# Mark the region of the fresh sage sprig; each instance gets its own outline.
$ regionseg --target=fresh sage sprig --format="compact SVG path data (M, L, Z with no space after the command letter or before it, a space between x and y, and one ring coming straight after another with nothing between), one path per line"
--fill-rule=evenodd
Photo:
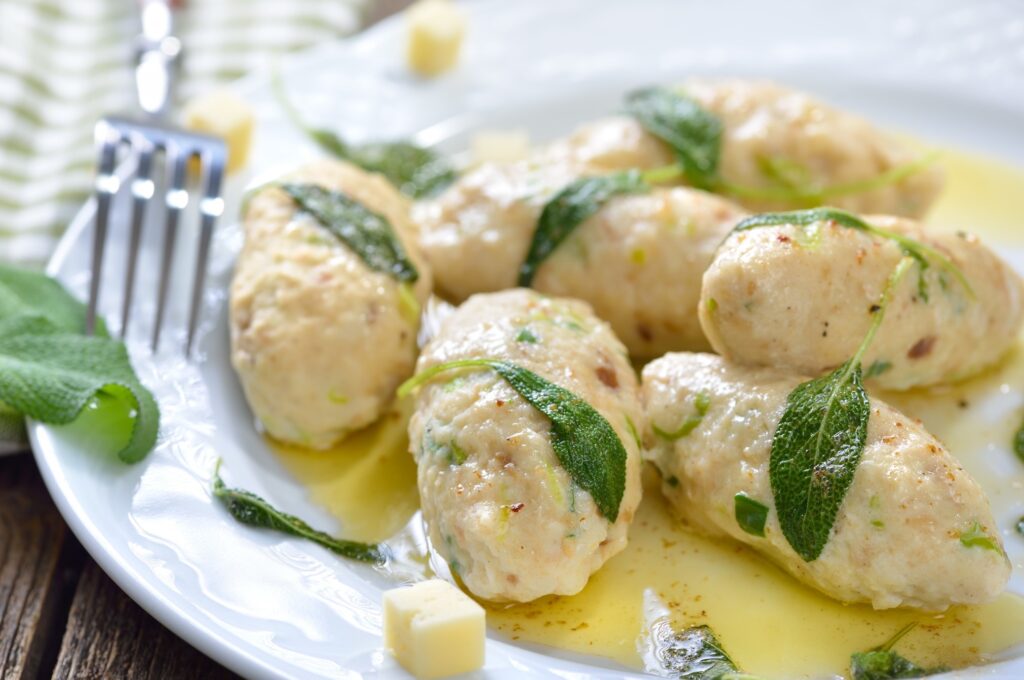
M741 232L758 228L786 225L806 226L821 222L831 222L847 228L865 232L895 242L906 256L913 258L919 264L918 283L918 290L923 300L928 301L929 297L927 282L925 278L926 271L932 263L957 280L969 298L973 299L973 290L963 273L947 256L936 249L906 235L872 225L851 213L838 209L825 207L806 210L760 214L744 219L735 226L731 233Z
M861 378L861 359L880 326L896 285L914 260L905 256L893 271L878 303L873 309L874 318L867 334L852 358L827 375L798 385L788 396L786 405L774 434L770 451L769 472L776 510L784 536L796 552L806 561L816 560L829 539L839 509L854 476L866 443L870 404Z
M247 525L275 530L311 541L320 545L335 553L351 559L383 565L389 555L387 549L383 544L371 544L339 539L314 529L301 519L277 510L261 497L249 491L227 487L218 473L222 462L218 461L213 478L212 493L227 509L236 520Z
M402 398L442 373L456 369L485 368L494 370L524 399L551 421L550 440L558 460L575 484L590 494L601 514L611 522L616 521L625 488L627 454L616 432L602 415L585 401L568 390L559 386L516 364L492 359L463 359L444 363L428 368L406 381L397 391Z
M288 194L302 210L308 213L330 232L350 248L373 270L388 274L400 282L415 282L418 277L418 272L408 256L392 225L385 217L372 211L343 193L311 184L284 183L279 187Z
M674 172L671 166L653 174L660 181L684 179L693 186L738 198L784 201L807 206L821 205L834 198L864 193L898 183L928 167L935 161L937 154L931 153L863 180L822 186L811 184L808 172L786 172L793 164L784 160L762 162L766 177L776 182L776 186L751 187L734 184L723 179L719 172L723 126L717 116L703 108L683 91L654 86L627 94L625 108L648 132L662 140L672 148L679 161Z
M0 265L0 400L6 413L15 412L44 423L62 425L78 421L87 409L90 416L83 424L95 440L110 444L124 463L141 461L155 445L159 424L159 409L151 394L140 382L134 371L123 343L108 338L101 323L93 336L83 336L84 307L57 283L42 274Z
M945 672L950 669L944 667L928 668L921 667L893 651L894 645L916 626L916 622L912 622L901 629L889 640L883 644L868 651L851 654L850 669L852 680L891 680L911 678L918 678Z
M582 223L597 212L612 198L619 195L644 192L650 189L639 171L631 170L604 176L581 178L573 181L551 198L544 206L535 229L528 253L519 270L518 286L529 287L541 263Z
M309 125L288 98L279 74L275 73L273 79L273 91L289 119L324 151L337 158L348 161L368 171L380 173L389 180L403 193L415 199L433 196L455 180L456 174L449 162L435 152L406 141L373 142L360 145L349 144L333 131Z

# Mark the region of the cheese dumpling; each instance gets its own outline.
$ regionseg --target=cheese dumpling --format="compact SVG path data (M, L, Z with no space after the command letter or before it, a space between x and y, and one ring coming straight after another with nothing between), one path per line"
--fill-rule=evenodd
M617 512L611 520L561 463L552 444L552 422L492 368L476 367L442 373L420 386L409 428L410 449L418 464L418 483L423 515L433 549L442 556L470 593L487 600L524 602L548 595L570 595L581 591L592 573L626 546L627 531L641 497L639 444L635 434L642 426L638 382L623 347L606 324L595 317L588 306L578 301L546 297L518 288L500 293L475 295L444 320L436 336L425 346L416 370L422 372L451 361L475 359L500 360L523 368L582 399L608 422L625 451L625 482Z
M780 526L769 470L773 437L792 390L807 379L775 368L752 369L731 365L713 354L670 354L647 365L643 371L643 397L652 432L647 434L647 456L663 475L663 491L680 517L689 525L708 534L728 536L757 549L800 580L843 602L867 602L879 609L906 606L939 611L953 604L986 602L1003 590L1011 571L985 493L941 444L918 423L881 401L871 398L865 447L826 541L818 557L808 562L790 545ZM743 509L752 505L762 508L761 527L742 526Z
M824 218L807 224L779 224L735 232L722 244L704 276L700 312L702 326L714 350L733 362L784 368L806 375L818 375L839 365L852 356L868 331L880 296L906 249L897 240L844 225L833 219ZM999 360L1016 340L1024 313L1024 291L1019 275L975 237L961 232L954 234L927 233L917 222L893 217L867 216L862 222L924 245L925 270L916 261L897 284L882 324L863 358L866 379L885 389L903 389L958 380L975 374Z
M271 436L286 442L324 449L350 432L373 422L390 403L399 384L410 375L415 364L419 309L431 292L431 275L411 236L407 202L386 179L342 162L322 161L305 166L285 180L338 191L388 222L417 273L416 281L406 282L372 268L344 242L296 204L292 197L276 185L261 190L253 197L244 216L245 244L239 257L230 289L230 318L232 361L252 410Z

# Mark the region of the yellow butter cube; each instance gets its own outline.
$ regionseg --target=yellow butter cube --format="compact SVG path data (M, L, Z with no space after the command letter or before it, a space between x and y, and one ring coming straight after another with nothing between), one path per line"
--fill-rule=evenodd
M254 121L253 113L245 101L230 91L219 90L197 97L188 103L183 112L183 124L188 129L217 136L225 141L228 151L227 172L233 172L244 166L248 158Z
M529 136L526 130L510 130L504 131L496 130L494 131L483 131L474 135L471 141L472 159L477 163L491 162L502 163L509 163L525 159L529 154Z
M384 631L384 646L390 649L400 664L419 679L424 680L473 671L483 666L486 633L484 609L455 586L445 581L434 579L387 591L383 597Z
M407 10L408 33L407 58L409 67L414 71L424 76L435 76L452 68L457 63L465 30L466 23L464 13L449 0L420 0Z

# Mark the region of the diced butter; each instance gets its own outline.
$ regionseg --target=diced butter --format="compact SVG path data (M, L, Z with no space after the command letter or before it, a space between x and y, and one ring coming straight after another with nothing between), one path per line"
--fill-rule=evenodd
M458 59L465 31L466 21L463 12L449 0L420 0L407 10L408 29L407 58L409 67L414 71L424 76L436 76L452 68Z
M183 124L188 129L221 137L225 141L228 151L227 172L234 172L245 165L248 158L254 121L253 113L245 101L230 91L219 90L197 97L188 103L183 112Z
M422 680L469 672L483 667L486 632L484 609L455 586L445 581L434 579L387 591L383 597L384 631L384 646L390 649L400 664L411 673Z
M502 163L509 163L525 159L529 155L530 147L529 136L526 130L513 130L503 131L493 130L480 132L474 135L471 141L472 159L477 163L491 162Z

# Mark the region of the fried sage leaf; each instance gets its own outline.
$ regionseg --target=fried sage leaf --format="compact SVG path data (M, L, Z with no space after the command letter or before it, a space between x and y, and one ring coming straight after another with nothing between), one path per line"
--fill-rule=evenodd
M407 141L372 142L360 145L350 144L330 130L309 125L288 98L279 75L275 74L273 84L276 97L290 120L323 150L336 158L348 161L368 171L380 173L404 194L416 199L432 196L453 182L457 176L454 169L447 160L432 150L421 147Z
M575 484L590 494L601 514L611 522L616 521L625 488L627 452L615 431L604 417L584 400L567 390L516 364L492 359L467 359L448 362L431 367L412 377L399 388L398 396L406 396L441 373L452 370L471 368L488 368L494 370L524 399L551 421L550 440L558 460Z
M233 517L239 522L252 526L275 530L311 541L320 545L335 553L351 559L379 564L385 563L388 555L386 546L379 544L370 544L340 539L314 529L301 519L276 509L258 495L245 490L227 487L219 475L220 461L214 474L212 490L214 497L221 501Z
M675 153L688 181L698 188L713 190L719 184L718 171L722 131L722 125L718 118L698 105L696 101L679 92L659 86L635 91L626 96L626 111L640 122L646 130L669 145Z
M892 650L897 642L917 625L912 622L899 631L888 641L880 646L868 651L851 654L850 668L852 680L891 680L923 677L949 671L946 667L924 668L903 657Z
M642 192L649 188L638 171L630 170L605 176L580 178L572 182L560 191L546 203L539 218L527 256L519 271L518 285L525 287L530 286L539 266L579 225L596 213L612 198L619 195Z
M392 225L384 216L373 212L343 193L311 184L286 183L279 185L296 203L303 210L311 215L323 226L352 250L373 270L388 274L400 282L415 282L418 278L418 272L408 256Z
M853 357L829 374L800 384L788 395L786 405L773 436L769 465L769 475L779 522L784 535L795 551L807 562L817 559L828 541L841 504L853 479L866 443L870 403L862 383L861 358L877 332L897 283L912 263L912 259L904 257L889 278L879 302L873 309L874 318L870 329Z

